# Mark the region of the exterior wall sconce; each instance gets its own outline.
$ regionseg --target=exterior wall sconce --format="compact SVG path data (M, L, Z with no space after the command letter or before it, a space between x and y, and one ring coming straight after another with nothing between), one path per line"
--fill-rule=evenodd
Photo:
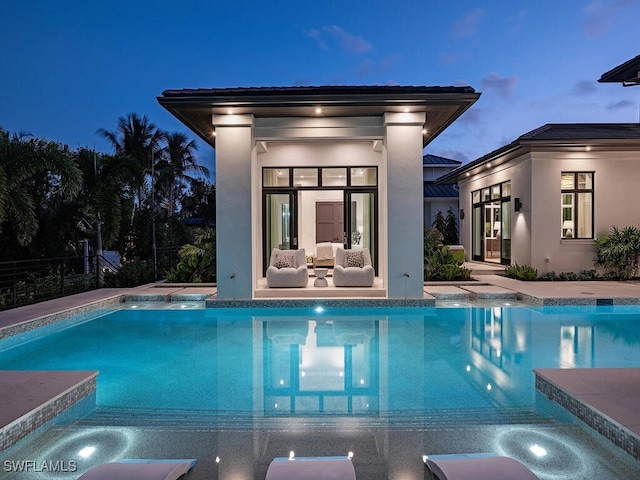
M521 201L519 197L516 197L514 201L514 211L517 212L521 212L522 206L522 205Z
M460 209L459 216L459 217L462 221L465 217L465 213L464 209Z

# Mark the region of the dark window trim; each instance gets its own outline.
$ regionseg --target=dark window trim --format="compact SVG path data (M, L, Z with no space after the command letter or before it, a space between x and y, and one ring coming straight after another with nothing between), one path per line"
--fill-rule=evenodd
M577 199L577 194L582 193L591 193L591 236L585 237L579 237L575 235L572 237L562 237L562 226L561 224L560 237L561 241L590 240L595 239L595 222L595 171L571 171L561 171L561 176L567 174L573 174L574 178L574 189L561 189L561 195L567 193L574 195L574 222L575 222L573 230L576 235L579 230L579 214L580 208ZM591 182L592 186L590 189L578 188L578 174L591 174ZM561 209L563 208L561 203Z

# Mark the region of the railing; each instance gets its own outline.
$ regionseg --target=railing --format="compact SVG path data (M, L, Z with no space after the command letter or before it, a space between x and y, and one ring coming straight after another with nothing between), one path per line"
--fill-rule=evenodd
M83 257L68 257L0 262L0 310L4 310L99 288L104 285L105 276L109 276L109 286L129 287L134 285L117 267L101 256L92 255Z

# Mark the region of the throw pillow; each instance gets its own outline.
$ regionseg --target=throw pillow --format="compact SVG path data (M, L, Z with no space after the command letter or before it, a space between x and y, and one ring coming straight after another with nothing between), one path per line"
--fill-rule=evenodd
M287 254L278 253L275 257L273 266L274 265L277 269L293 267L293 255Z
M346 267L356 267L360 268L364 267L364 259L362 251L346 251Z

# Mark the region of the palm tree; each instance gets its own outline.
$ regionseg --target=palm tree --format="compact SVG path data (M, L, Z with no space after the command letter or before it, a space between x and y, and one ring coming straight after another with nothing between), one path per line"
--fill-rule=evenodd
M82 173L75 161L74 155L66 145L32 137L23 133L10 135L8 131L0 126L0 233L9 221L17 242L23 246L29 244L38 230L39 226L37 211L41 204L56 198L71 199L78 193L82 182Z
M166 146L162 149L163 158L158 164L158 170L160 175L158 183L159 188L164 189L167 196L167 209L170 216L174 214L177 209L178 198L183 188L191 185L197 178L190 175L192 173L203 175L209 175L209 170L205 167L197 164L194 154L198 147L193 139L189 141L185 134L178 132L174 132L166 135Z
M141 173L136 176L138 183L135 187L137 191L138 201L138 207L142 205L144 199L143 194L145 179L147 175L151 176L156 162L160 156L160 145L166 134L147 119L146 115L141 117L135 113L130 113L125 117L119 117L117 130L112 132L100 128L98 132L112 144L115 154L127 157Z

